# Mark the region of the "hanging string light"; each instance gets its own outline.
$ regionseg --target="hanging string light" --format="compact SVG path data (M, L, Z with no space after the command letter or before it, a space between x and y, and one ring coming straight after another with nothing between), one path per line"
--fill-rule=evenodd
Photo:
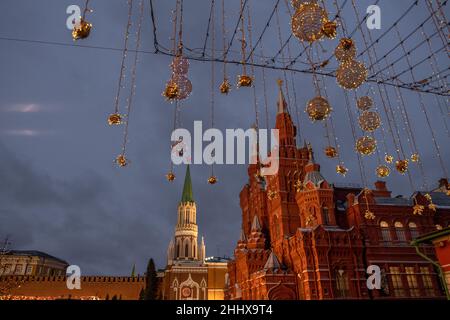
M375 215L372 211L371 213L368 200L368 195L370 195L372 191L369 189L368 188L364 188L363 191L365 202L366 208L364 216L366 220L371 220L375 219Z
M133 0L128 0L128 17L127 22L124 39L124 47L122 53L121 65L119 75L118 85L114 103L114 112L108 117L108 121L109 125L118 125L122 124L122 116L119 112L119 106L120 102L121 90L125 88L123 84L124 77L125 73L125 62L128 52L128 45L130 30L132 23Z
M362 130L369 132L372 132L379 128L381 124L381 119L377 112L371 111L365 111L360 115L359 120L359 124Z
M223 62L223 80L219 87L220 92L223 94L227 94L229 93L231 89L231 85L228 78L227 73L227 52L226 47L227 39L226 22L225 1L226 0L221 0L222 6L222 23L223 49L224 53Z
M363 63L355 60L348 60L343 62L342 62L336 72L336 79L339 85L344 88L348 90L352 90L357 88L361 86L367 79L368 75L368 71Z
M127 112L125 120L124 137L123 135L122 151L120 155L116 159L117 164L121 167L126 166L129 162L125 155L126 155L126 149L128 141L129 128L130 116L132 111L133 101L136 89L136 79L137 69L138 55L140 48L141 38L142 24L144 13L144 0L140 0L140 4L139 6L140 10L138 23L136 35L136 44L134 52L134 59L132 67L131 76L130 91L129 96L127 100Z
M373 99L369 96L361 96L357 101L357 105L358 109L362 111L366 111L370 109L373 105Z
M322 38L324 34L322 29L325 23L328 22L327 13L321 6L314 2L304 2L298 7L292 17L291 22L291 27L293 35L299 39L299 40L311 43Z
M77 23L74 27L72 31L72 37L74 41L87 38L90 34L92 28L92 24L87 21L86 20L86 13L89 12L94 12L88 7L89 5L89 1L91 0L86 0L85 7L83 14L80 18L79 23Z
M356 54L356 47L353 40L349 38L344 38L340 39L339 44L336 48L334 54L336 58L339 62L343 62L347 61L352 60L355 58Z
M253 78L247 74L246 63L247 58L246 57L246 50L247 44L245 35L245 31L244 18L245 14L244 9L245 11L243 0L240 0L240 9L241 17L240 15L241 29L241 35L242 39L240 40L241 44L242 62L241 60L242 66L242 74L238 76L238 81L237 86L238 88L243 87L251 87L253 83Z
M215 68L215 64L214 60L215 54L215 1L213 0L211 10L211 24L212 28L211 47L212 62L211 63L211 128L214 128L215 124ZM214 162L211 166L211 174L208 180L209 184L213 185L217 183L217 178L214 174Z
M413 215L422 215L425 208L423 205L418 204L416 197L415 195L413 198L414 203L413 210Z

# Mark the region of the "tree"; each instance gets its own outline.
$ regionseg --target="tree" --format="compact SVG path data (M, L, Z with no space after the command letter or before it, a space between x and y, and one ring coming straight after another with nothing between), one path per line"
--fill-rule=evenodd
M143 287L140 291L139 296L139 300L145 300L145 291Z
M152 258L151 257L148 263L146 275L146 285L144 295L144 300L156 300L157 298L158 281L154 262Z

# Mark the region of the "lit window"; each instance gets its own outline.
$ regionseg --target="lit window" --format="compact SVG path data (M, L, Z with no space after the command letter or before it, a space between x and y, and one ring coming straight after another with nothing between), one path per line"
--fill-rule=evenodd
M428 267L420 267L420 272L422 275L422 280L425 291L425 295L428 296L434 296L434 290L433 283L430 272Z
M387 243L391 242L391 236L390 232L389 225L386 221L381 221L380 223L382 238L385 243Z
M405 267L406 276L411 297L418 297L420 296L420 292L417 280L417 277L415 273L414 267Z
M417 225L413 222L409 222L408 226L409 226L411 237L413 239L417 238L419 235L418 228L417 230Z
M15 272L17 274L21 274L22 272L22 265L16 265Z
M406 295L404 289L401 275L399 267L390 267L389 269L392 283L394 296L398 297L402 297Z
M402 223L397 221L394 225L395 227L397 237L398 241L404 243L406 242L406 238L404 228Z
M27 266L26 272L27 274L31 274L32 272L32 266Z

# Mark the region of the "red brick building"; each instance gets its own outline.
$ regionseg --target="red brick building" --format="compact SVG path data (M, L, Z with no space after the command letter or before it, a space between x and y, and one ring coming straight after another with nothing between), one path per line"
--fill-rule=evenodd
M377 181L373 190L356 187L337 187L325 179L320 172L320 165L315 162L312 147L307 144L298 149L296 141L296 128L291 119L283 94L280 88L275 128L279 129L280 147L279 172L262 180L258 173L259 165L249 165L248 170L249 180L240 193L240 204L242 211L242 232L234 253L234 258L228 265L228 290L226 295L227 299L334 299L351 298L355 299L434 298L444 297L441 282L432 264L418 255L410 241L422 234L436 230L437 225L447 227L450 221L450 198L447 194L448 185L445 179L441 181L441 188L431 192L435 211L424 193L417 192L411 198L393 197L384 182ZM369 265L378 265L381 271L381 289L369 290L366 283L368 277L366 270ZM435 254L432 246L422 248L430 258ZM422 214L413 214L415 205L423 206ZM373 213L375 217L367 215L367 211Z

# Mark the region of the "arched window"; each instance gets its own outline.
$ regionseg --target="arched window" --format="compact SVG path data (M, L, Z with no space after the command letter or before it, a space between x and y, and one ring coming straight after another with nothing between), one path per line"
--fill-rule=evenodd
M328 212L329 212L327 207L323 207L323 224L328 225L329 223L329 217Z
M398 221L396 221L394 225L396 231L397 239L398 241L403 243L406 242L405 232L404 231L404 227L402 223Z
M180 243L178 243L177 246L177 258L180 257L181 252L180 251Z
M186 242L185 249L185 257L188 257L189 255L189 248L187 243Z
M385 243L388 243L392 241L390 232L389 225L386 221L381 221L380 224L382 238Z
M347 274L344 270L340 269L335 271L336 277L336 289L335 296L340 298L344 298L348 296L349 292L349 283Z
M409 222L408 226L410 230L411 238L414 239L418 237L419 235L419 234L416 223L412 222Z

